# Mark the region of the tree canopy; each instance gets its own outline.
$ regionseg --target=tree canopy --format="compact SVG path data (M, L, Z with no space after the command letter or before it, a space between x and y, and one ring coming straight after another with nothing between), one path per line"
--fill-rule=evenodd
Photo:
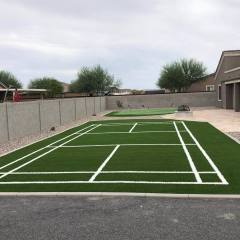
M92 68L86 67L84 67L78 72L77 79L72 82L70 86L70 91L73 92L86 92L92 94L101 94L106 91L108 91L113 87L118 87L121 85L120 81L116 81L113 75L110 75L107 70L105 70L99 65L96 66Z
M50 92L48 92L48 96L53 97L55 97L57 93L58 94L63 92L63 87L62 83L57 80L53 78L45 77L41 78L38 78L31 81L28 87L30 88L37 89L46 89Z
M4 84L6 87L15 88L22 88L22 83L18 80L17 79L13 74L7 71L0 71L0 82Z
M185 90L190 87L193 83L202 79L207 75L206 71L206 67L202 63L197 61L193 59L188 60L186 59L181 59L183 60L173 62L173 63L165 65L162 70L160 74L160 76L158 80L157 85L161 88L169 89L172 92L178 91L179 92Z

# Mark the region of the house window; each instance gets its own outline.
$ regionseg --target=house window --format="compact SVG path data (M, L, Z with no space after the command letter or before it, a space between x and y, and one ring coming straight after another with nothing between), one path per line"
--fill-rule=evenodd
M218 85L218 101L222 101L222 86L220 85Z
M206 91L214 91L215 90L214 85L206 85Z

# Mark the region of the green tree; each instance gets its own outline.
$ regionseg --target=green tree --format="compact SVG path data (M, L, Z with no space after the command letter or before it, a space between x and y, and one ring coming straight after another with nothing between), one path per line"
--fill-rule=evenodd
M0 82L4 84L6 87L15 88L22 88L22 83L16 79L16 78L12 73L5 71L0 71Z
M96 66L92 68L84 67L78 72L77 79L71 83L70 87L70 91L73 92L86 92L92 94L90 95L97 94L101 94L105 91L109 91L112 87L118 87L121 85L120 81L115 81L114 76L109 74L107 70L105 70L99 65Z
M206 68L203 64L203 63L197 61L193 59L188 60L186 59L182 59L182 60L171 63L164 66L160 74L160 76L158 80L157 85L161 88L169 89L172 92L178 91L179 92L185 90L190 87L193 83L202 79L207 75Z
M46 77L42 78L38 78L31 81L28 87L30 88L37 89L47 89L48 91L48 96L51 97L55 97L57 93L58 94L63 92L63 87L62 83L55 79L53 78Z

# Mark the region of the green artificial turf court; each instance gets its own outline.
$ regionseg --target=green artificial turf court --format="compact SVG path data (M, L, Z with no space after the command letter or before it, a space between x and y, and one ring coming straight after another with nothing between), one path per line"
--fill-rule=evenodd
M127 109L118 111L114 111L107 114L106 115L106 116L110 116L115 117L113 116L120 117L139 116L162 115L171 114L173 113L178 109L174 108L143 108L141 109Z
M141 120L119 120L89 122L85 124L0 157L0 191L5 192L15 191L20 192L29 191L34 192L38 191L61 192L67 191L90 192L143 192L148 193L152 192L167 193L203 193L240 194L240 145L222 133L206 122L187 122L168 120Z

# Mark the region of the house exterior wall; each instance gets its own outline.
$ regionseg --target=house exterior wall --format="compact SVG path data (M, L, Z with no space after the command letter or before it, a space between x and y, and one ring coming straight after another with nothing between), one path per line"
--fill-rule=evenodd
M233 52L229 52L223 53L223 54L220 60L215 79L216 99L216 106L218 107L230 109L235 108L233 109L237 110L238 102L239 101L238 96L237 87L235 90L234 87L234 83L231 82L233 81L240 80L240 69L232 71L230 70L240 67L240 51L231 51ZM218 99L219 93L219 87L217 86L221 86L221 93L222 99L220 100Z
M215 75L213 74L209 75L205 80L201 80L194 83L188 88L186 92L202 92L207 91L206 87L208 86L206 85L214 85L215 87Z
M235 83L233 89L234 98L233 101L233 107L235 110L235 111L239 112L240 110L240 83Z

